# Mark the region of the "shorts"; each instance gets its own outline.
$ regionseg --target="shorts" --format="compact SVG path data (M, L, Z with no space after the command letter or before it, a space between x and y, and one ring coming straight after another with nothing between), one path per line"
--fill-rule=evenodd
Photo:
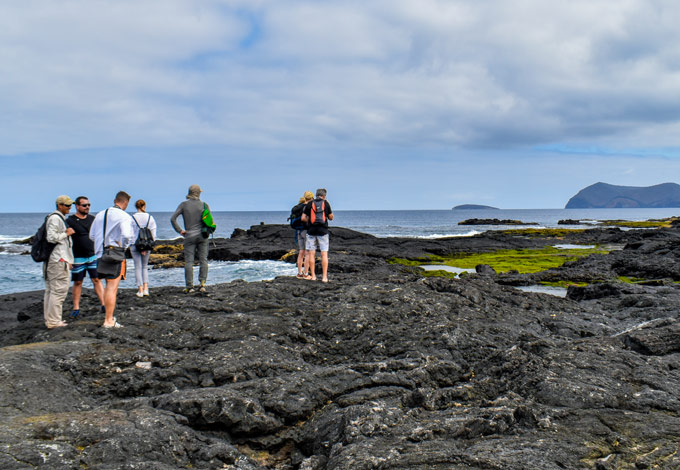
M100 272L98 274L100 279L113 280L119 279L124 280L126 279L126 260L123 260L120 264L117 273L111 274L104 274Z
M306 250L315 250L317 245L318 245L320 251L325 252L329 250L329 234L319 236L315 235L306 234Z
M302 230L297 232L298 249L301 251L307 250L306 249L307 230Z
M98 279L97 266L97 260L96 256L93 256L89 258L76 258L74 263L72 267L71 278L72 281L80 281L84 280L86 273L89 275L90 279Z

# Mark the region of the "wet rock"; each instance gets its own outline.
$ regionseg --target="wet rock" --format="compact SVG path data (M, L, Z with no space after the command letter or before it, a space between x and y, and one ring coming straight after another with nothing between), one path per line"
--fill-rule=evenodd
M677 260L674 236L663 231L587 230L559 242L609 241L630 248L587 258L544 273L488 276L474 274L461 279L427 277L386 261L390 258L543 246L556 240L497 234L442 240L382 239L334 228L329 285L284 277L265 282L210 285L206 295L186 296L180 287L152 288L151 298L139 300L132 291L121 290L116 314L124 329L103 331L95 295L84 295L81 316L64 328L47 331L42 323L41 291L0 297L0 468L83 468L386 469L501 468L505 469L680 468L677 444L680 440L680 329L677 317L680 288L672 282L659 285L626 284L615 280L619 270L640 274L671 271L664 259ZM292 229L261 225L227 240L217 240L214 257L275 257L292 249ZM509 286L545 279L568 280L572 275L606 282L572 288L567 299L521 292ZM16 322L18 312L30 318Z
M485 264L478 264L475 268L476 273L483 275L491 276L495 276L497 274L495 270L490 266Z

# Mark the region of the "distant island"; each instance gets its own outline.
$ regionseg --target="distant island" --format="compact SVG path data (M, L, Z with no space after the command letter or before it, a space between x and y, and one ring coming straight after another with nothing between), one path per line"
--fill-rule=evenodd
M501 209L495 207L483 205L469 204L462 204L464 205L459 205L452 208L452 210L499 210Z
M680 207L680 185L673 183L666 183L645 187L619 186L599 182L581 190L569 200L565 207L567 209L598 208L661 208Z

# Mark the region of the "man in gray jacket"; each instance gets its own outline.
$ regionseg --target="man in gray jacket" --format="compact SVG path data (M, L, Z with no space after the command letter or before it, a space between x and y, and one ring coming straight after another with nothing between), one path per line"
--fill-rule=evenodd
M202 231L203 226L202 217L204 206L209 210L209 206L200 200L200 196L202 191L199 185L194 184L190 186L186 200L179 205L171 218L172 225L176 232L184 237L185 281L185 293L190 293L194 292L193 283L193 266L196 253L198 254L199 270L200 292L205 292L205 286L208 274L208 238L203 236ZM182 215L184 223L184 229L181 228L177 221L178 215Z
M56 199L56 211L49 215L46 221L46 241L56 244L49 258L43 265L43 273L45 281L44 306L44 317L46 326L50 329L67 326L62 317L62 308L70 287L70 273L73 262L72 243L71 236L76 232L71 228L67 228L65 217L70 211L73 201L65 194Z

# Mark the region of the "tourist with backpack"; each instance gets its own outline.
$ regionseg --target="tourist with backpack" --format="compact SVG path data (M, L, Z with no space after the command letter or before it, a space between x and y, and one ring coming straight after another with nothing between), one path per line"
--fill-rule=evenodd
M102 314L105 312L103 293L104 289L97 272L97 260L93 243L89 238L89 232L95 217L89 213L91 205L89 199L84 196L78 196L75 201L76 212L67 218L67 225L75 231L72 237L74 261L71 272L73 305L72 318L76 318L80 313L80 301L82 293L82 287L86 274L90 277L95 292L100 302Z
M302 219L303 210L307 203L308 203L314 199L314 194L310 191L306 191L303 196L299 199L299 203L291 209L291 213L289 217L290 225L296 232L295 235L295 241L298 247L298 252L297 265L298 271L297 278L304 278L309 272L305 265L306 257L306 245L307 225Z
M310 275L304 277L308 280L316 280L315 267L315 251L318 246L321 253L322 269L322 282L327 283L329 238L328 221L334 218L330 204L326 200L327 193L326 189L321 188L316 190L316 198L308 203L303 210L302 220L307 223L306 246L307 267L310 271Z
M118 288L121 281L125 279L126 269L125 250L134 242L133 219L126 211L129 204L130 195L123 191L119 191L116 195L113 207L101 211L97 214L90 230L89 238L94 242L97 259L98 278L107 280L104 291L105 311L105 318L102 328L121 328L122 326L116 319L114 315L116 306Z
M136 282L138 288L137 297L149 296L148 281L148 261L156 239L157 227L155 220L151 215L146 213L146 202L140 199L136 201L135 206L138 210L132 217L134 222L133 227L135 243L130 246L130 251L134 262Z
M201 201L200 197L203 190L195 184L190 186L185 200L177 208L171 217L171 223L176 232L184 237L185 283L184 293L194 293L193 280L193 270L194 260L197 254L200 267L199 272L200 292L206 292L206 285L208 273L208 265L209 237L215 228L208 204ZM176 220L181 214L184 224L183 229Z
M76 232L71 228L67 227L65 216L69 213L73 202L67 195L61 195L56 200L56 210L46 217L44 236L46 242L52 245L51 252L43 265L43 274L45 281L44 306L44 317L46 325L49 329L68 326L62 318L62 313L63 304L67 296L70 285L70 274L73 261L72 243L71 236Z

